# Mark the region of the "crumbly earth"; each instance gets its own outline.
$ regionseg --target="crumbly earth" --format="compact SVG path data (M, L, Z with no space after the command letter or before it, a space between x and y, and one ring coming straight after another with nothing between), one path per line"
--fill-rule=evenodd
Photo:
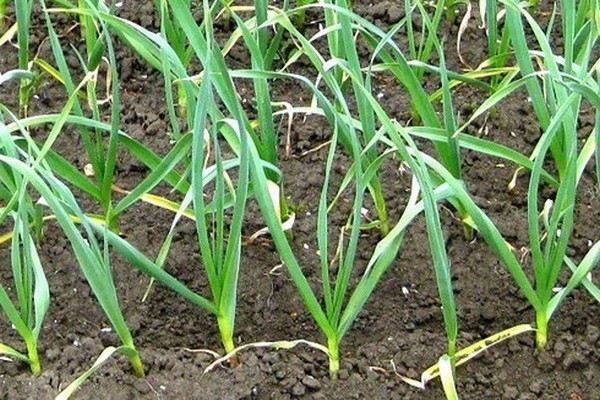
M241 353L239 366L202 372L214 359L200 348L221 351L214 318L156 283L147 302L141 302L149 279L115 254L111 263L123 310L145 364L147 378L135 379L126 360L115 356L77 392L76 398L145 399L443 399L440 382L432 381L425 390L415 389L402 382L395 372L415 379L444 352L444 328L423 220L418 220L408 230L397 261L392 265L343 342L340 379L329 380L326 356L302 345L292 350L249 349ZM576 289L552 319L547 350L536 354L532 333L507 340L457 369L458 389L462 399L600 399L600 331L599 306L585 290ZM105 347L119 344L83 276L66 240L56 225L49 224L40 251L50 284L52 301L41 336L40 348L44 372L33 378L24 364L0 361L0 397L8 399L51 398L89 367ZM467 242L448 207L441 207L459 315L460 347L466 346L505 328L534 321L534 315L503 265L479 237ZM266 238L244 246L236 326L236 344L285 339L324 340L304 306L285 270L273 269L281 263L272 243ZM330 133L324 121L314 116L304 121L296 116L291 136L291 157L282 160L286 192L299 207L294 232L293 248L312 285L319 283L315 230L317 209L326 149L305 153L327 140ZM514 190L507 190L516 166L475 152L463 151L464 173L470 192L517 250L527 247L526 210L527 174L521 173ZM122 129L163 155L169 149L162 78L121 44L117 49L123 90ZM480 134L525 153L531 152L540 130L523 90L498 106ZM173 215L145 204L136 204L122 216L122 229L132 243L150 257L155 257L171 222ZM189 220L180 223L165 268L196 291L207 293L194 227ZM579 187L576 228L570 250L575 258L583 256L589 242L600 239L600 204L590 167ZM396 161L385 163L382 176L391 216L397 219L408 197L410 177ZM409 98L389 77L382 73L374 84L384 106L399 122L410 119ZM356 11L384 28L403 17L402 1L381 1L373 5L356 1ZM463 58L472 66L485 59L485 37L473 18L463 39ZM159 24L153 12L154 1L125 1L121 15L152 29ZM81 168L87 163L77 130L65 130L54 148ZM119 155L117 184L130 189L149 172L124 152ZM50 82L38 93L43 100L32 103L31 115L59 110L66 96L60 87ZM305 104L310 100L308 91L287 80L273 83L275 99ZM487 95L479 90L462 86L455 95L457 113L466 117ZM362 235L357 258L357 274L363 269L380 235L374 230ZM37 13L33 25L32 50L42 45L42 53L51 60L43 21ZM447 26L447 60L451 69L462 69L453 43L459 24ZM263 226L257 206L251 201L243 234L248 236ZM16 53L5 45L0 56L0 71L16 68ZM584 104L580 123L581 135L588 135L593 125L593 110ZM0 273L3 283L10 284L9 249L5 244L0 250L3 268ZM0 326L1 341L19 347L21 342L5 321ZM15 84L0 88L0 101L15 106ZM247 64L247 55L236 47L228 57L233 67ZM339 184L350 162L341 156L334 171L333 182ZM351 197L331 219L333 232L345 219ZM74 21L61 16L55 20L57 29L64 34ZM251 97L251 85L240 81L241 95ZM301 59L294 71L312 75ZM87 211L95 210L89 199L79 196ZM478 121L468 132L477 135L483 121ZM160 186L156 192L169 196L168 188ZM307 34L318 29L308 23ZM285 122L282 126L282 144L286 133ZM438 84L431 78L431 89Z

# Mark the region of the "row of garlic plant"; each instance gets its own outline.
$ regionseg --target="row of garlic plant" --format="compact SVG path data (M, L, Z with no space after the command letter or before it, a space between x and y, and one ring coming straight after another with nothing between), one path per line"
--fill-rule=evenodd
M445 69L443 45L437 37L439 7L430 18L421 1L407 2L407 16L387 33L355 14L344 0L330 1L289 11L268 8L262 0L254 3L255 18L243 20L227 2L203 3L203 22L198 26L185 0L156 1L161 21L160 35L115 16L113 9L91 0L45 13L57 69L42 60L39 65L62 82L71 98L61 114L15 119L4 132L22 132L24 137L15 139L7 166L16 177L5 182L8 204L28 207L6 207L2 216L13 215L13 265L18 284L20 315L7 297L1 305L27 344L27 356L11 348L5 352L30 363L35 374L40 370L35 344L47 302L43 272L27 227L40 219L40 207L23 193L30 182L41 192L73 244L84 273L124 344L116 350L130 357L139 376L144 371L120 311L108 267L100 278L85 267L91 256L76 241L83 239L72 232L72 220L84 225L93 244L95 231L138 268L216 316L225 352L235 352L233 337L244 209L249 195L256 198L279 252L310 313L326 338L326 345L313 344L328 354L332 377L339 369L339 344L400 249L404 231L417 214L425 213L448 341L446 360L456 363L457 320L448 259L445 253L436 203L446 198L459 212L469 235L474 228L499 256L535 310L538 348L546 345L548 321L567 294L581 283L598 299L599 290L587 277L600 258L600 244L594 244L578 264L565 254L572 231L577 185L598 144L598 125L579 150L576 126L583 97L598 109L597 62L589 65L598 34L597 1L590 0L576 8L572 1L563 0L561 18L566 46L562 58L551 52L549 37L522 5L510 0L486 3L491 71L460 74ZM296 113L323 113L333 130L318 214L317 230L322 288L315 294L295 256L282 224L285 196L272 197L272 182L282 189L277 157L278 141L268 84L275 79L297 79L311 89L317 106L293 108ZM504 158L530 170L528 220L535 280L533 284L492 220L472 200L461 177L460 147ZM163 159L119 130L117 69L111 40L116 34L165 76L165 90L175 145ZM498 144L462 134L469 124L523 85L527 87L544 133L532 155L523 155ZM156 262L148 259L117 234L116 217L140 199L174 211L175 217ZM211 299L197 295L162 269L177 223L182 217L195 218L204 271L211 289ZM422 126L404 127L389 118L372 94L371 77L378 70L390 70L410 95ZM411 198L395 226L389 222L377 171L393 154L409 165L414 176ZM88 52L80 57L85 79L75 86L49 15L64 11L79 16ZM360 213L367 191L373 196L383 237L375 249L366 269L353 288L354 259L363 221ZM74 123L82 134L95 175L91 180L50 149L64 123ZM112 199L115 153L122 145L153 171L115 205ZM492 94L463 126L456 126L451 89L460 82L488 87ZM273 71L273 59L285 34L293 38L298 47L289 62L305 54L319 74L317 83L284 71ZM329 54L321 54L293 23L292 16L315 9L324 11ZM328 252L332 238L327 218L338 197L353 184L354 208L339 236L339 254ZM112 77L112 123L101 123L96 94L100 60L106 53ZM53 170L102 204L104 216L86 216L79 210L64 184L44 188L44 180L54 182ZM408 59L391 38L399 29L411 30L412 12L420 12L427 34L421 43L418 61L413 37ZM232 79L251 79L258 99L256 124L243 111ZM340 150L349 154L354 163L331 203L329 173ZM222 49L214 42L212 18L225 13L238 26L231 40ZM224 55L235 42L242 42L251 53L251 70L228 69ZM46 122L54 123L53 133L35 158L35 142L28 138L27 128ZM147 195L163 180L185 196L179 204ZM360 65L355 44L356 34L372 45L373 56L367 69ZM439 96L426 94L422 81L424 70L440 76L442 84ZM435 144L440 161L419 152L411 137L430 138ZM541 179L557 189L556 197L539 211L538 201ZM498 27L494 13L503 5L506 10L499 51L495 37ZM552 294L564 265L573 271L566 287ZM523 21L533 30L541 51L531 50L527 45ZM200 76L188 76L188 67L194 55L204 69ZM556 178L543 169L549 150L559 172ZM503 66L509 46L516 55L518 70ZM93 118L84 118L78 98L86 99ZM225 161L220 143L226 143L236 156ZM107 252L92 246L103 265L109 266ZM544 67L537 72L530 58L543 55ZM204 189L213 181L212 201L206 205ZM439 54L439 66L428 64L432 48ZM352 114L347 100L353 96L359 114ZM435 111L440 96L443 103L441 119ZM228 176L228 169L237 169L235 184ZM18 40L27 41L27 31L21 27ZM21 94L21 112L26 109L27 95ZM330 262L339 258L337 272L330 270ZM22 93L27 93L27 76L23 75ZM226 225L225 214L230 208L233 219ZM480 78L492 75L491 87ZM177 100L172 97L171 85L177 86ZM104 145L103 132L109 132L108 146ZM185 173L176 172L176 165L184 165ZM21 47L23 60L28 60L28 52ZM189 131L181 131L181 118ZM382 143L388 147L382 152L377 149Z

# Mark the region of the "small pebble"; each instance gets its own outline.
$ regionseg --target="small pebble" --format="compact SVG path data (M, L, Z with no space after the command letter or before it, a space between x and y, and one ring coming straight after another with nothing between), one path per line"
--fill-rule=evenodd
M404 15L403 9L397 6L392 6L387 10L388 18L389 22L393 24L398 22Z
M532 382L529 387L530 392L535 393L533 394L539 395L542 393L543 389L543 381L542 381L538 379Z
M549 372L554 369L555 363L555 362L551 355L546 351L541 351L537 356L538 361L541 369L547 372Z
M275 376L278 380L280 380L284 379L286 375L286 371L282 369L280 369L276 371Z
M338 376L340 380L347 380L349 378L349 374L348 370L344 369L341 369L339 372Z
M304 395L306 391L305 386L301 383L299 382L295 384L292 389L292 395L298 397L302 396Z
M596 374L593 368L590 368L583 372L583 376L590 382L591 382L596 378Z
M508 385L505 385L504 388L503 398L513 400L511 399L516 399L519 394L519 391L517 387Z
M321 384L318 380L311 376L307 376L302 380L302 384L309 389L314 390L312 391L317 391L321 389Z
M587 340L592 344L596 343L600 337L600 329L597 327L593 325L589 325L587 330L586 332Z
M563 361L563 366L565 370L577 369L585 365L586 365L586 363L584 357L580 354L576 352L569 352L565 357Z

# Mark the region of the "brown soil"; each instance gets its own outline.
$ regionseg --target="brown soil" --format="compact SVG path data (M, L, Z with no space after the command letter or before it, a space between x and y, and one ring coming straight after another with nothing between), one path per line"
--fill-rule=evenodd
M443 353L445 334L423 220L410 227L397 261L391 267L342 344L343 360L339 381L329 380L326 357L304 346L289 351L251 350L242 353L240 366L202 373L212 359L209 355L187 349L221 350L214 318L157 284L147 302L140 302L149 280L116 255L111 262L124 312L145 363L147 379L135 379L126 360L116 357L98 371L77 394L76 398L147 399L279 399L298 398L331 399L443 399L440 383L432 382L424 392L406 385L392 372L391 359L400 373L416 378ZM600 323L597 304L586 291L576 289L553 318L547 351L535 354L532 334L510 339L458 369L458 389L462 399L600 399ZM40 341L44 372L33 378L25 365L17 362L0 362L0 397L10 399L51 398L89 367L106 346L119 344L115 334L101 330L110 326L95 300L63 235L55 225L49 225L40 250L53 296ZM468 243L446 207L443 216L459 314L460 347L509 327L534 321L534 315L503 266L480 238ZM286 273L269 273L280 261L268 239L244 247L235 338L238 344L268 340L295 339L324 340ZM322 119L295 120L293 136L293 157L282 162L287 193L301 207L294 230L293 248L310 281L318 284L315 229L315 219L326 149L301 156L302 152L327 140L328 128ZM525 218L527 176L522 174L514 191L506 191L515 166L480 154L464 151L465 178L473 196L517 249L527 245ZM168 148L162 78L122 46L118 52L123 83L123 130L163 154ZM540 130L523 91L503 103L488 121L488 138L526 153L531 151ZM137 204L124 215L121 226L133 244L150 257L156 256L173 216L144 204ZM180 223L166 269L199 292L206 292L193 223ZM578 258L587 250L587 241L600 239L599 197L591 173L585 176L580 186L577 226L570 251ZM403 208L411 178L398 170L399 165L388 163L382 172L392 217L397 217ZM382 104L401 122L411 116L406 95L382 74L375 89L383 93ZM393 23L401 9L393 2L377 2L374 7L356 1L356 10L383 27ZM472 22L463 42L464 58L474 65L486 56L483 32ZM124 153L120 156L117 184L130 189L148 173L143 167ZM81 167L86 163L77 132L66 130L55 149ZM146 26L156 26L152 1L125 2L124 16ZM52 83L43 89L48 101L32 104L32 115L61 109L65 93ZM456 92L457 111L464 115L487 94L464 86ZM309 99L307 91L283 80L274 85L275 98L296 102ZM374 230L362 237L357 261L363 268L379 236ZM263 225L256 206L251 203L244 232L248 236ZM0 56L0 71L16 68L16 53L5 45ZM21 342L6 322L0 326L1 341L19 347ZM9 247L2 246L2 282L10 282ZM33 50L39 45L46 32L41 19L34 20ZM3 85L0 100L14 106L15 85ZM581 117L581 134L592 130L593 112L585 109ZM448 45L448 63L452 69L460 68L454 46ZM348 163L340 162L333 179L339 182ZM244 53L232 52L231 64L244 63ZM57 29L64 32L72 22L64 17ZM449 39L456 36L457 26L446 27ZM47 43L42 54L49 54Z

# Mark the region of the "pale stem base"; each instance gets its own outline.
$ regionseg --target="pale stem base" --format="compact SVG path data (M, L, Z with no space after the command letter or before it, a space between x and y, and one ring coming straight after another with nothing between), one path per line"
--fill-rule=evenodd
M38 352L36 343L26 343L27 348L29 361L31 371L34 376L40 375L41 371L41 365Z
M329 360L329 368L330 378L335 380L338 376L340 366L339 349L337 341L333 340L328 340Z
M227 318L223 317L218 317L217 320L221 338L224 348L226 354L232 352L235 348L233 340L233 332L232 325Z
M134 375L135 373L136 377L141 378L145 377L145 374L143 366L139 353L136 352L135 355L130 358L130 361L132 366L134 370Z
M538 312L536 315L536 347L538 350L542 350L545 348L547 341L548 323L547 318L545 312Z

